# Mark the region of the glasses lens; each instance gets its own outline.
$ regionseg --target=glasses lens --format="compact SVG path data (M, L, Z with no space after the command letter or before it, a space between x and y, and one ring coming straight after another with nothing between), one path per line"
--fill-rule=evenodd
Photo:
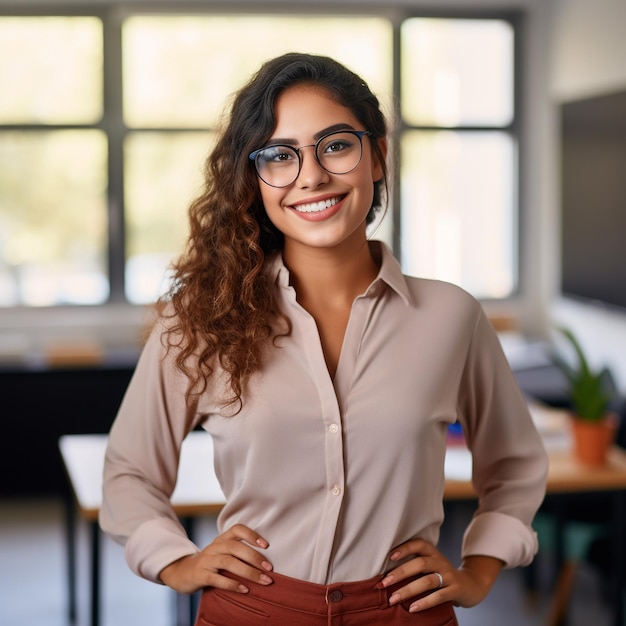
M271 146L260 151L257 155L255 162L258 174L266 183L272 186L279 187L286 186L292 183L297 177L299 170L299 160L298 155L295 150L287 146Z
M317 146L317 158L322 167L331 173L338 174L342 174L347 173L354 169L360 162L362 153L362 145L359 136L349 132L336 132L321 139Z

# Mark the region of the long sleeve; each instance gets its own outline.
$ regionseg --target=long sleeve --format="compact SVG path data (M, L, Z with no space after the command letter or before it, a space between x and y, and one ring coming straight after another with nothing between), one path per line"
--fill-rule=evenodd
M478 554L501 558L509 568L530 563L537 550L536 535L531 526L532 520L544 497L548 463L544 446L533 424L526 402L519 389L502 350L498 338L482 311L476 325L467 356L459 397L459 415L473 459L473 482L479 497L479 507L464 535L463 556Z
M188 538L171 505L169 499L175 487L180 447L185 436L193 426L193 415L184 404L186 380L166 354L161 342L162 327L157 325L147 341L110 433L105 460L103 491L103 503L100 513L100 524L103 530L124 546L127 562L135 573L150 580L158 581L158 575L163 567L183 556L195 553L198 549Z

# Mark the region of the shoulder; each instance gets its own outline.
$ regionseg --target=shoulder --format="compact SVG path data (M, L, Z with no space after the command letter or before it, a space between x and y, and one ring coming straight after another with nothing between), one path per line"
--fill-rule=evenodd
M470 305L474 305L478 302L471 294L461 287L453 283L441 280L417 277L403 274L405 280L412 294L423 299L442 299L453 300Z
M458 337L458 333L471 333L482 315L482 306L478 300L468 292L456 284L440 280L411 276L403 273L399 263L387 246L379 243L374 250L380 254L382 262L379 277L396 297L389 300L389 304L397 315L420 325L441 333L452 332Z
M480 304L474 297L462 288L452 283L440 280L411 276L403 273L399 262L395 257L387 245L379 241L374 241L369 243L374 258L379 260L381 268L378 277L383 281L404 300L406 304L415 307L437 307L454 306L473 311L480 309Z
M471 294L456 284L440 280L414 277L405 275L404 278L413 304L416 308L443 312L447 311L452 312L457 316L468 316L475 320L482 310L480 302Z

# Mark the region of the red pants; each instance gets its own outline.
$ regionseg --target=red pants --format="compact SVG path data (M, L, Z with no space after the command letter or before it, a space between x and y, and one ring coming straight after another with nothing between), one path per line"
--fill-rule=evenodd
M279 575L272 571L273 584L266 586L243 581L250 590L247 595L208 587L202 594L195 626L371 626L375 625L398 626L458 626L451 603L445 603L428 610L409 614L408 609L414 599L389 607L388 600L394 590L404 586L407 580L384 589L380 583L383 575L364 581L320 585ZM235 575L228 576L239 580Z

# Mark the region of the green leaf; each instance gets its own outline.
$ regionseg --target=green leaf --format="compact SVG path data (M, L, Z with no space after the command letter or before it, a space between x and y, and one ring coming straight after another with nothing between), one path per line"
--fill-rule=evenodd
M590 421L599 421L605 417L611 398L606 391L604 382L608 372L607 368L597 371L592 370L579 342L569 329L560 326L559 330L572 346L577 356L577 366L572 366L558 354L553 355L553 362L564 374L569 382L570 388L570 400L573 410L578 417Z

